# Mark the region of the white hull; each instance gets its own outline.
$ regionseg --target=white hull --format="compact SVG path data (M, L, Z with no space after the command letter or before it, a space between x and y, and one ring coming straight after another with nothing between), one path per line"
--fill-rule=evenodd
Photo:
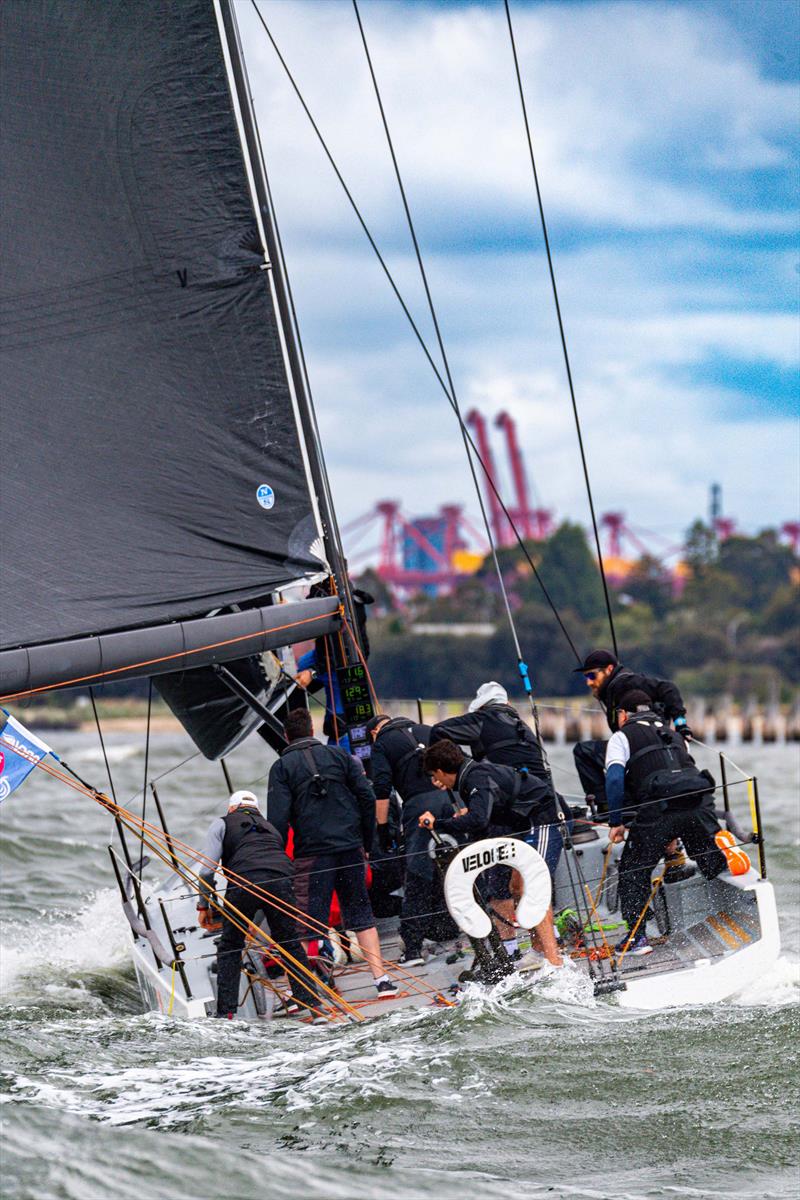
M595 976L602 980L618 979L625 986L610 993L622 1007L645 1010L716 1003L733 995L757 981L776 960L781 949L773 887L751 870L747 875L735 878L726 873L710 883L697 874L690 880L662 887L658 929L652 922L648 928L655 952L643 957L625 956L616 978L607 962L593 964ZM146 1009L192 1020L215 1012L215 939L196 924L195 897L180 878L173 874L145 898L151 927L164 948L171 946L158 901L163 901L183 965L184 976L170 966L171 950L159 968L149 941L137 936L132 945L134 965ZM422 1007L436 1003L435 992L451 998L460 973L470 964L471 954L446 962L451 946L443 947L422 966L405 971L399 998L378 1000L364 964L349 964L337 971L336 987L344 999L366 1017L403 1007ZM242 974L239 1016L245 1019L269 1019L282 1011L277 994L289 991L285 979L263 984ZM602 870L602 858L607 842L604 837L579 846L582 877L594 888ZM612 922L617 908L616 867L612 861L597 910L601 917ZM378 922L385 956L394 961L401 951L396 921ZM574 903L563 854L556 878L556 910ZM258 954L251 959L251 976L263 975ZM619 939L622 931L606 933L609 943ZM586 959L576 958L575 964L588 971Z
M623 1007L647 1010L716 1003L736 994L761 977L778 960L780 941L774 891L771 884L752 873L744 877L726 877L725 886L747 889L755 898L762 935L721 957L700 959L693 965L669 972L648 974L640 978L626 978L626 991L618 993L618 1003Z
M625 955L617 974L626 987L614 993L620 1006L645 1010L713 1003L729 998L757 980L778 958L781 945L773 887L752 868L745 876L733 877L727 871L709 883L697 870L691 879L661 886L656 904L658 923L651 921L646 929L654 951L644 957ZM617 863L623 847L615 846L596 911L609 921L620 917L617 890ZM586 882L600 880L607 836L578 846L580 869ZM572 904L573 895L563 854L556 874L556 909ZM624 925L618 930L605 932L611 946L624 936ZM596 971L611 975L607 964L597 964ZM596 892L596 882L589 885Z

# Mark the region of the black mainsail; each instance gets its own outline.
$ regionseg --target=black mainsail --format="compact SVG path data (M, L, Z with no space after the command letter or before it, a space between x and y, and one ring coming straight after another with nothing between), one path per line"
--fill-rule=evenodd
M337 598L273 606L269 594L295 581L342 570L321 456L297 367L268 214L259 198L231 36L232 12L226 0L28 0L0 8L0 66L3 278L0 298L4 455L2 472L0 690L5 695L96 679L182 670L325 634L339 626Z

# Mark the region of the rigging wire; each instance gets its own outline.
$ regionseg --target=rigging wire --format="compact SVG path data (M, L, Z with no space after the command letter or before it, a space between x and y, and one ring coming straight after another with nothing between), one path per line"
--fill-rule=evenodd
M173 834L166 834L161 826L144 822L125 806L116 804L88 783L63 759L57 760L63 770L51 766L44 760L38 760L31 756L27 760L35 767L79 793L98 802L109 811L116 809L129 820L161 840L168 849L175 847L192 856L193 861L211 866L215 864L202 852L182 841ZM408 859L425 857L430 853L426 850L407 852L399 856L392 855L370 859L370 865L393 861L397 857ZM287 906L293 913L299 914L309 929L324 932L328 928L323 923L317 922L293 906ZM244 877L233 872L226 871L226 876L241 886L249 885L254 895L262 895L259 885L251 883ZM328 874L339 869L333 866L309 871L308 876ZM7 745L22 757L27 757L19 747L0 737L0 745ZM731 781L728 786L733 787L752 783L752 776L745 779ZM676 799L687 799L701 794L697 789L680 794ZM600 821L589 821L590 826L605 830L608 823ZM646 801L638 807L642 809L659 805L661 801ZM553 821L539 827L545 829L558 828L561 822ZM752 844L752 837L735 843L741 847ZM595 883L604 878L602 874L597 877L590 877L584 882ZM631 875L649 869L644 867L632 869ZM132 868L127 867L139 882L144 882ZM713 791L723 791L723 785L716 785Z
M149 762L152 700L153 683L152 676L148 676L148 694L146 728L145 754L142 796L142 821L145 822L147 801L147 789Z
M574 848L563 811L563 804L556 791L541 731L538 713L527 666L524 660L491 528L470 449L445 346L402 177L358 5L358 0L352 0L354 10L400 194L448 385L449 397L461 431L465 450L496 572L516 652L519 673L530 704L536 737L557 805L560 830L566 851L565 862L578 914L585 899L578 890L581 885L585 886L579 861L576 855L574 864L577 882L574 878L569 859ZM594 980L594 971L591 960L587 963L590 976ZM591 931L592 942L597 942ZM612 963L612 973L617 969ZM591 927L591 915L587 922Z
M116 792L104 738L97 707L94 689L91 685L88 689L96 727L101 747L110 788L115 804L117 801Z
M331 588L351 613L355 611L353 598L319 432L291 289L288 277L263 150L236 18L231 3L227 9L232 36L229 48L233 59L235 51L234 73L240 93L239 100L247 150L253 172L256 197L263 219L265 265L269 272L277 319L285 328L290 383L294 385L307 450L313 447L315 460L310 466L311 480L318 493L317 502L326 555L333 560L326 565L333 574L336 586Z
M302 93L279 48L255 0L251 0L251 4L274 50L280 64L363 231L404 314L431 368L451 407L456 407L447 385L439 370L379 248L304 98ZM461 415L457 414L465 436L476 459L480 463L487 481L499 504L521 550L527 561L549 607L576 660L580 663L581 657L552 599L516 524L503 499L469 431L464 424Z
M105 765L107 777L115 805L117 801L116 792L98 711L93 687L89 686L88 690ZM115 817L115 824L120 843L128 868L132 870L132 861L125 837L124 830L119 817ZM66 770L71 771L67 764L61 760ZM141 870L142 864L140 855L139 869Z
M539 716L527 665L523 655L491 527L470 448L470 441L462 416L442 334L402 177L358 6L357 0L352 1L370 74L405 213L426 298L448 384L448 397L458 422L496 573L516 654L518 671L529 703L536 737L544 765L548 773L554 795L557 795L541 730Z
M211 858L155 825L140 820L135 814L113 801L83 780L65 761L61 760L62 771L40 760L29 762L74 790L92 799L108 811L146 847L154 851L163 862L174 870L174 863L160 852L159 846L171 855L178 849L183 855L191 855L191 862L201 866L217 868L218 864ZM290 902L274 895L264 886L226 868L225 873L227 880L238 888L266 902L278 911L290 916L316 936L327 935L327 924L312 918ZM200 893L204 894L218 911L223 912L219 896L186 861L182 861L180 870L176 872L185 883L196 882ZM406 988L421 994L439 994L437 990L422 984L397 964L384 959L386 972L402 980ZM259 933L259 927L226 901L228 906ZM347 1001L336 995L338 1002L347 1006ZM127 869L134 873L129 864Z
M594 538L614 652L618 655L618 646L609 590L603 559L594 502L572 374L544 210L533 148L532 139L511 16L509 0L503 0L508 28L534 183L562 349L585 483L590 510Z
M517 657L519 670L533 709L534 705L518 635L503 576L497 556L497 550L471 451L439 322L403 181L360 13L357 0L352 0L355 14L397 182L439 350L446 377L453 410L458 421L464 447L495 569Z

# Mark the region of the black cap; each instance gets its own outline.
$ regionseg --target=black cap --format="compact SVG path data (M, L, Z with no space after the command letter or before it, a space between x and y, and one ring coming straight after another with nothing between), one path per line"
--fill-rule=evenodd
M366 724L365 727L367 733L371 733L382 722L390 720L390 718L387 714L379 713L369 719Z
M588 654L585 659L582 665L574 669L573 673L584 673L592 670L601 669L610 665L615 667L619 665L618 659L612 652L602 649L598 649Z

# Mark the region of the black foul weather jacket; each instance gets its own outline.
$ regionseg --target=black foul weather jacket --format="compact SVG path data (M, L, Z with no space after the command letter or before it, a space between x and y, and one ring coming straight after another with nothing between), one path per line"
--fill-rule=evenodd
M459 769L454 790L467 812L460 816L436 819L436 828L444 832L468 835L472 840L485 835L490 826L509 833L526 833L534 825L551 823L557 820L557 808L550 785L531 774L525 774L508 766L486 762L478 763L468 760Z
M430 739L432 744L446 738L460 745L468 745L473 759L526 769L541 778L547 778L548 774L540 747L534 733L510 704L489 704L476 711L444 720L433 727Z
M371 760L372 783L378 800L388 799L393 788L399 793L404 803L418 795L431 792L433 788L430 777L422 769L423 754L431 739L431 728L402 717L388 721L381 727L373 745Z
M375 828L375 793L359 761L342 748L323 745L314 738L303 738L291 743L270 770L267 799L268 818L285 840L290 825L294 832L294 854L298 858L361 847L371 849Z
M628 692L641 690L651 698L653 712L669 721L685 716L686 709L680 693L674 683L657 677L638 673L621 666L617 666L601 688L597 698L605 709L609 725L613 732L618 731L618 705Z

